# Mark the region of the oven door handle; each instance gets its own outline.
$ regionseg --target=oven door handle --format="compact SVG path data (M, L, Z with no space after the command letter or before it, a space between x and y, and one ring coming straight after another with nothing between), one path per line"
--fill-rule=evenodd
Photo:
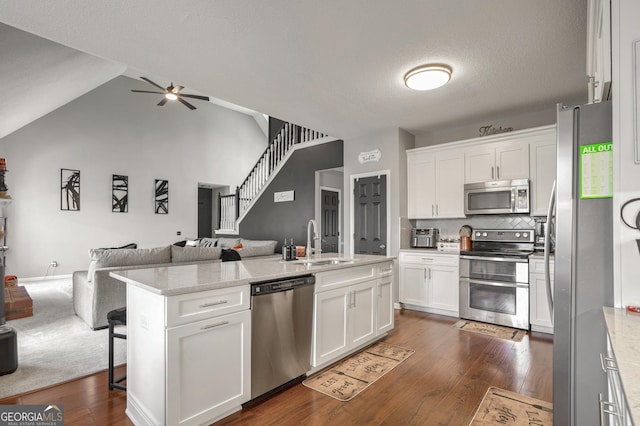
M518 263L528 263L528 259L502 258L504 257L486 257L482 256L464 255L460 255L459 259L474 260L495 261L495 262Z
M471 279L466 277L459 280L468 282L469 287L473 284L501 287L514 288L529 288L529 283L506 283L502 282L488 281L477 279Z

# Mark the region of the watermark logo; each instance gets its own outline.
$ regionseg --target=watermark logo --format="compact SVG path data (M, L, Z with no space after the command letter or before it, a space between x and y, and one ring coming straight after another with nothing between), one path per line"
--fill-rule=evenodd
M62 405L0 405L0 426L64 426L64 411Z

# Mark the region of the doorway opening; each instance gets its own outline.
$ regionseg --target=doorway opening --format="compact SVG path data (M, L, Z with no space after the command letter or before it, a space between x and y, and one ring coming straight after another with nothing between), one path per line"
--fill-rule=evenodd
M198 183L198 188L198 238L215 237L215 230L218 228L220 217L219 194L225 195L229 193L231 187L217 184Z
M320 237L319 246L321 252L344 253L342 196L344 184L344 178L343 167L335 168L316 171L315 205L314 214L319 229L317 231Z

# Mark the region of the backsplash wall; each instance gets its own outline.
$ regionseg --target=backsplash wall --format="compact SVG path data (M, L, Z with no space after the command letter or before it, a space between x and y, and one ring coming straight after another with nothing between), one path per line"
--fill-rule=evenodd
M536 225L536 218L528 216L516 215L478 215L460 219L422 219L410 220L414 224L416 228L440 228L440 239L448 239L455 240L459 239L459 230L464 225L470 226L473 230L478 229L535 229ZM546 218L537 218L539 220Z

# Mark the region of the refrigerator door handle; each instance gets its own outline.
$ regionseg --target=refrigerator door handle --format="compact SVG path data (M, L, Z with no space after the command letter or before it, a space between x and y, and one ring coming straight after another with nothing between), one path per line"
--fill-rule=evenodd
M551 239L551 222L554 215L556 199L556 181L554 180L550 197L547 218L547 225L545 228L544 260L545 270L545 283L549 310L552 324L553 324L553 293L551 287L550 261Z

